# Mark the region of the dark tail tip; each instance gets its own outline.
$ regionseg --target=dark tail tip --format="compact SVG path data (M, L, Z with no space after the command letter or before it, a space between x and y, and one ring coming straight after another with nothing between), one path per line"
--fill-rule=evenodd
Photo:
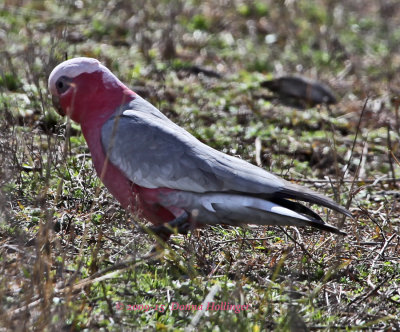
M326 223L322 223L319 221L310 221L309 224L311 226L318 229L332 233L344 236L348 235L347 234L346 232L340 230L336 227Z

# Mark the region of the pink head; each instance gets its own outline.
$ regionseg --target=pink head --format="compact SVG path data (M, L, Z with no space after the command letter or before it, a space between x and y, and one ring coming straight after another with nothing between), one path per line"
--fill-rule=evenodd
M135 94L124 85L109 69L104 66L96 59L83 57L68 60L63 62L54 68L49 77L48 83L48 87L53 99L53 103L59 114L68 116L75 121L82 124L89 119L93 120L99 117L103 118L107 116L118 107L125 104L134 98Z

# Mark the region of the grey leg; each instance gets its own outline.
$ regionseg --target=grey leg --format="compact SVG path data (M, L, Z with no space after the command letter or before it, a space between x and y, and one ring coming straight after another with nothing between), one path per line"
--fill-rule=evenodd
M158 226L153 226L149 228L151 231L165 241L167 241L171 235L175 234L176 230L179 234L187 234L190 228L189 217L189 215L186 211L185 213L169 222L165 224Z

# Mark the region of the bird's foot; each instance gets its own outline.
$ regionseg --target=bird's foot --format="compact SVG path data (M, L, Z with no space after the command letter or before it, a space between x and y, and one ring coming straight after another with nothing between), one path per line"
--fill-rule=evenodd
M187 234L190 228L189 215L186 211L182 215L165 224L158 226L153 226L149 228L151 232L160 237L163 241L167 241L171 235L176 234L174 233L183 234Z
M151 260L157 260L161 257L163 256L165 247L159 242L161 241L157 241L151 248L142 258L148 259Z
M169 239L171 235L178 233L179 234L187 234L190 228L189 214L185 212L185 213L169 222L165 224L158 226L153 226L148 228L150 234L154 234L158 237L156 242L145 256L146 257L150 257L159 258L163 253L167 246L166 243Z

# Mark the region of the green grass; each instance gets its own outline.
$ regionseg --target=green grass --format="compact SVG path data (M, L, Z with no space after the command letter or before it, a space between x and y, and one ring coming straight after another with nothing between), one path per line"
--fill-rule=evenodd
M298 330L302 324L313 330L355 330L398 329L400 266L398 259L399 219L398 181L400 166L388 149L399 159L398 78L398 48L399 30L395 22L396 3L389 9L370 0L357 4L344 1L301 0L295 2L255 1L120 1L118 9L109 1L65 2L51 1L21 1L19 6L0 4L0 221L0 324L3 330L145 330L180 331L191 326L202 331L239 331ZM342 217L314 205L315 210L332 224L340 225L349 235L343 238L308 229L257 227L238 228L217 226L194 231L187 236L175 235L163 255L155 259L141 259L156 241L141 228L146 222L124 211L101 184L92 167L89 151L78 125L68 123L54 112L47 88L47 78L54 66L64 60L77 56L97 57L129 86L134 87L169 117L208 145L256 164L257 152L264 168L333 198L345 206L348 202L355 218L342 224ZM320 79L331 85L341 101L335 107L299 110L268 100L269 93L259 87L259 82L285 74L300 74ZM218 311L171 310L173 303L200 306L208 296L211 302L250 306L241 312ZM221 78L193 74L188 69L193 64L220 74ZM165 51L166 43L173 43L175 54L172 60ZM132 310L134 305L153 306L148 310ZM172 38L168 41L162 36L169 28ZM261 151L256 152L255 139L261 140ZM362 114L362 107L368 94L370 101Z

